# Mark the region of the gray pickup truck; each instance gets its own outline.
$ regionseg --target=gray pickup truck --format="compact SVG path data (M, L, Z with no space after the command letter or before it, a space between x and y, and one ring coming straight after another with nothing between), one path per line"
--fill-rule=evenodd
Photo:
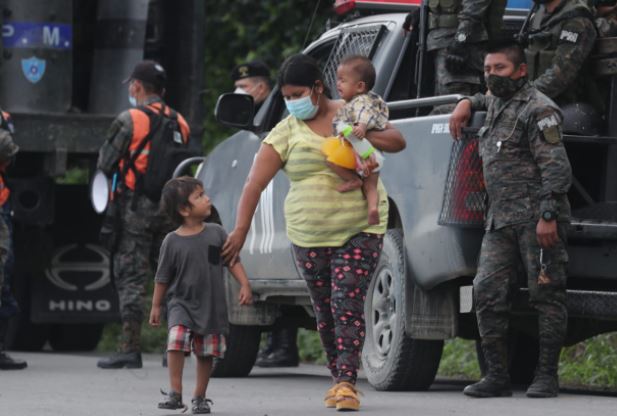
M478 339L471 287L483 232L484 192L474 128L482 125L483 114L475 114L467 139L455 144L448 131L448 115L427 115L434 106L457 101L457 96L431 97L434 73L431 60L425 57L423 24L406 35L402 28L409 5L403 9L357 17L327 31L303 51L322 63L329 86L335 86L335 69L340 59L347 54L362 54L371 58L379 75L374 90L385 98L390 108L391 122L406 136L406 150L388 156L381 176L390 197L390 212L383 253L366 300L367 335L362 358L363 367L370 383L379 390L427 389L433 381L441 358L444 340L455 337ZM568 345L617 328L617 125L612 53L616 49L611 39L601 39L593 61L610 94L607 115L595 115L584 106L566 110L566 147L571 158L575 179L570 196L575 216L571 229L568 295L569 321ZM289 184L284 174L280 171L263 193L241 256L251 280L256 301L252 308L238 308L229 303L232 327L227 358L217 363L216 372L219 376L241 376L249 373L254 363L262 332L280 316L310 328L312 312L306 286L296 269L284 222L283 205ZM215 217L229 230L234 226L238 200L261 139L287 113L277 87L253 119L252 101L246 96L222 95L217 106L218 121L243 129L220 144L208 156L198 173L216 209ZM512 300L513 315L510 338L511 373L514 382L530 380L537 351L537 323L528 305L526 287L521 287ZM524 20L527 10L508 9L503 28L515 33ZM230 283L229 296L236 290Z

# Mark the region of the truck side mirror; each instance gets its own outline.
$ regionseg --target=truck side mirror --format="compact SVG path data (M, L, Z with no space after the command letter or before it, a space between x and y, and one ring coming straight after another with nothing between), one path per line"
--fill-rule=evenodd
M226 93L219 96L215 110L215 117L217 121L226 126L243 129L251 130L253 125L254 112L255 108L252 96L246 94Z

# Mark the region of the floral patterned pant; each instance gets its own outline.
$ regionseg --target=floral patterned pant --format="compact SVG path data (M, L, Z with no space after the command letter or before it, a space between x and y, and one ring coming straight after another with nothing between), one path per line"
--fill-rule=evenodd
M327 366L336 382L345 381L355 383L360 362L360 356L365 336L364 302L369 284L378 262L383 244L383 235L361 233L354 236L341 247L302 248L294 245L294 251L298 268L308 285L321 341L327 355Z

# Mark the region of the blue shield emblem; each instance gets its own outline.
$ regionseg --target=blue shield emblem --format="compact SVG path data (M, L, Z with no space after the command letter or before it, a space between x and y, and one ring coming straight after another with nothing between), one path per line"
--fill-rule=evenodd
M33 56L27 59L22 59L22 70L27 80L33 84L39 82L42 78L45 72L46 65L46 61Z

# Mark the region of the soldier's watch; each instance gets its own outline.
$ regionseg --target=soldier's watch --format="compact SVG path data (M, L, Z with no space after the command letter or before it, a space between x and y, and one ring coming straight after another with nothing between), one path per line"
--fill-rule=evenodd
M544 219L546 221L551 221L556 219L557 217L557 213L554 211L548 210L546 210L542 212L542 219Z
M456 37L456 41L460 43L462 43L466 42L467 38L467 35L464 33L458 33Z

